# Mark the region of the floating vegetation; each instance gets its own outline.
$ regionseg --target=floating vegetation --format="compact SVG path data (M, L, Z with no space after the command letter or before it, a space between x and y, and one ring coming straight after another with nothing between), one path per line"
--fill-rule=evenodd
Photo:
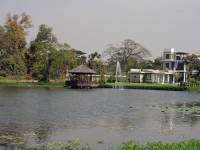
M103 140L99 140L98 139L97 144L103 144L104 143Z
M161 111L159 112L165 113L170 112L174 113L172 112L176 113L176 112L187 114L194 114L196 116L200 116L200 104L198 103L192 102L194 103L189 103L177 104L173 104L157 105L151 105L152 110L153 109L157 109Z
M24 142L24 137L16 135L4 135L0 136L0 143L3 144L23 144Z
M167 108L165 107L161 109L161 112L179 112L187 114L195 114L193 113L198 114L200 114L200 106L193 106L191 107L171 107Z

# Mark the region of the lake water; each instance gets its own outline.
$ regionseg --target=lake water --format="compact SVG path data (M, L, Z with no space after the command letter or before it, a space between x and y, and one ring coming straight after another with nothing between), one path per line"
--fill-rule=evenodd
M197 114L172 111L163 111L160 109L164 107L167 108L172 106L179 107L186 105L199 105L200 101L200 94L196 93L168 91L138 90L128 89L124 90L116 89L103 89L81 90L76 90L60 88L53 89L37 88L26 88L0 87L0 142L2 145L0 149L4 149L5 145L21 149L24 147L37 147L39 144L47 142L66 142L70 140L78 140L84 144L88 144L93 148L103 148L111 146L116 146L121 143L131 140L141 144L155 141L176 142L191 139L200 139L200 116Z

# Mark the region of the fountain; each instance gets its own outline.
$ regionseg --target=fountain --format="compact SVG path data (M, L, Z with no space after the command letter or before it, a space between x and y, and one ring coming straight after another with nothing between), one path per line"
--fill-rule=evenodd
M120 83L122 76L121 66L118 60L117 62L115 76L115 81L114 88L122 88L122 85L121 87Z

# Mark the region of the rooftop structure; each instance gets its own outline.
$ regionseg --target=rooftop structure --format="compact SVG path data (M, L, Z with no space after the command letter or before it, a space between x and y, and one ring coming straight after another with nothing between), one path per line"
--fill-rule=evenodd
M84 65L81 65L69 71L69 73L76 74L95 74L97 73L93 70Z

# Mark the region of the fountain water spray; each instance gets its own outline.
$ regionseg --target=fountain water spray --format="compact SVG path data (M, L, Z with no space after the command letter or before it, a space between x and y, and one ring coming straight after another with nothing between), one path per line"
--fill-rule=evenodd
M118 60L117 62L115 76L115 83L114 88L118 88L122 89L122 85L121 87L120 83L122 76L121 66Z
M119 62L120 61L117 61L116 70L115 77L116 81L114 82L119 82L122 76L121 66Z

